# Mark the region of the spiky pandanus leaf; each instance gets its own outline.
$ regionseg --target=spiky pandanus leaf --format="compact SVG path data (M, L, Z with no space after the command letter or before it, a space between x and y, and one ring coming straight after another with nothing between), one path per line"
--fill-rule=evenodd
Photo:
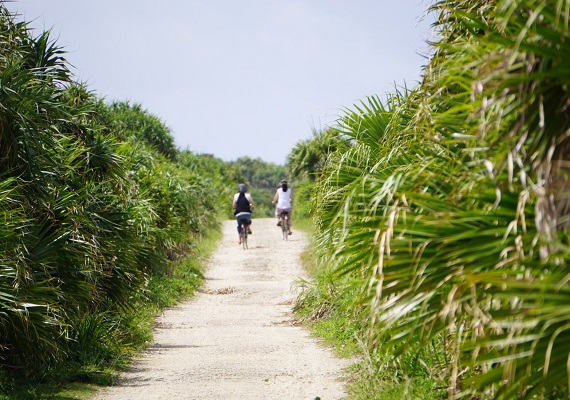
M478 167L488 176L487 185L495 187L497 202L487 201L487 209L510 210L512 221L504 232L517 240L515 244L504 243L504 259L496 260L496 266L479 271L498 270L506 277L502 285L497 286L483 279L470 288L486 295L477 304L486 315L487 329L471 334L474 342L485 341L497 333L493 326L495 318L499 318L512 307L507 301L490 301L495 297L517 299L519 294L508 292L519 280L525 282L530 279L549 280L549 274L557 275L566 263L566 238L564 221L567 214L566 200L568 189L565 169L567 133L570 126L567 110L568 100L568 19L563 16L568 12L569 2L504 1L487 4L484 15L480 9L455 9L449 12L453 32L463 32L464 36L456 35L440 47L442 54L433 83L441 88L460 68L470 67L469 107L450 107L439 122L445 128L448 116L458 115L465 120L462 130L456 132L443 129L444 143L460 143L471 160L469 172ZM515 345L504 351L519 355L504 369L502 389L497 392L497 397L508 398L514 392L538 391L553 385L553 376L557 386L568 387L567 379L555 380L565 375L552 370L544 381L525 379L544 369L539 360L544 358ZM514 321L510 335L535 334L531 331L519 331L518 324L525 324L523 312L521 321ZM542 306L541 296L535 297L531 292L526 296L538 313ZM492 346L480 346L478 355L484 359L484 350L495 351ZM537 341L533 351L542 351ZM455 46L449 52L448 44ZM463 134L470 138L461 140ZM465 274L473 274L470 268ZM479 184L472 189L479 190Z
M24 24L15 24L4 7L0 6L2 28L0 32L0 140L1 156L0 182L12 182L17 179L17 189L10 201L2 201L3 239L3 263L6 273L2 282L6 293L0 329L4 363L41 369L42 362L63 355L66 345L66 329L71 316L112 298L120 305L129 306L131 292L144 282L144 273L148 260L148 249L133 223L132 207L120 197L120 188L126 186L121 160L114 149L115 145L102 138L95 121L97 103L83 88L71 85L71 78L61 51L44 34L34 40Z
M499 398L568 388L566 363L548 361L554 349L556 356L569 354L564 337L567 321L543 310L546 298L563 300L567 282L567 205L568 64L568 2L503 1L443 1L433 7L440 12L440 38L420 89L409 98L417 100L380 107L373 102L348 113L345 134L355 139L353 148L335 156L323 175L317 200L321 216L322 242L331 247L330 260L362 283L363 302L372 310L372 344L383 343L397 355L414 343L427 344L439 335L451 340L446 349L450 357L447 383L451 396L471 396L470 382L479 385L479 392ZM507 338L526 338L509 344Z

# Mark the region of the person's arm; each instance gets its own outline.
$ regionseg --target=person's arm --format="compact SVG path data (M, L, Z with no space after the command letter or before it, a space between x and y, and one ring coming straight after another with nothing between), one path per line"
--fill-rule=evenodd
M275 204L277 202L278 198L278 191L276 191L275 195L272 201L272 204Z
M250 206L251 208L255 208L255 204L251 195L250 193L249 198Z
M232 203L232 207L235 211L236 205L236 198L235 195Z

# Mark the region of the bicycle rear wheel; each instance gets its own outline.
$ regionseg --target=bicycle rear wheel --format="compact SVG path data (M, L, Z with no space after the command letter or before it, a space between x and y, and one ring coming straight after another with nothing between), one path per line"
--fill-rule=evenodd
M287 216L283 215L282 215L281 219L282 237L283 240L288 240L288 236L289 226L288 227L289 222Z
M241 226L240 237L241 235L243 250L248 249L247 238L248 237L247 228L244 223Z

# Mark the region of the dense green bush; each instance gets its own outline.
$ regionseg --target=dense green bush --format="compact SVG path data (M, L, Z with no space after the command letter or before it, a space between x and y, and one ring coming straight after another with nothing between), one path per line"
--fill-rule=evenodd
M371 327L360 337L369 360L380 360L380 368L394 367L399 383L415 381L424 372L411 367L408 361L418 357L449 398L568 398L567 360L569 352L568 287L568 132L570 127L568 78L569 36L568 1L443 1L435 3L438 39L419 88L391 95L384 101L372 96L346 112L337 125L338 135L351 141L330 154L320 169L316 188L313 192L320 258L326 269L336 271L337 288L354 293L354 306L365 310ZM434 344L444 363L428 357Z
M74 82L61 49L45 33L33 38L25 23L16 22L0 3L0 221L0 382L7 393L24 380L28 385L59 373L60 379L76 379L91 368L100 369L125 362L125 355L141 347L151 330L138 330L155 310L191 293L202 279L196 265L184 272L182 266L198 255L196 245L209 231L217 227L221 204L219 189L226 176L211 174L215 160L207 160L177 149L169 130L159 119L138 106L125 103L106 104L87 88Z

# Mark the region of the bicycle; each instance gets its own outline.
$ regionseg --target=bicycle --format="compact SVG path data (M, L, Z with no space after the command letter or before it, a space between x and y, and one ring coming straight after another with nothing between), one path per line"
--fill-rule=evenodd
M283 211L280 213L279 220L282 232L282 239L284 240L288 240L289 233L290 227L289 218L289 212L287 211Z
M240 240L242 244L244 250L248 249L248 245L247 241L248 235L248 226L242 221L240 221L240 226L239 224L240 232Z

